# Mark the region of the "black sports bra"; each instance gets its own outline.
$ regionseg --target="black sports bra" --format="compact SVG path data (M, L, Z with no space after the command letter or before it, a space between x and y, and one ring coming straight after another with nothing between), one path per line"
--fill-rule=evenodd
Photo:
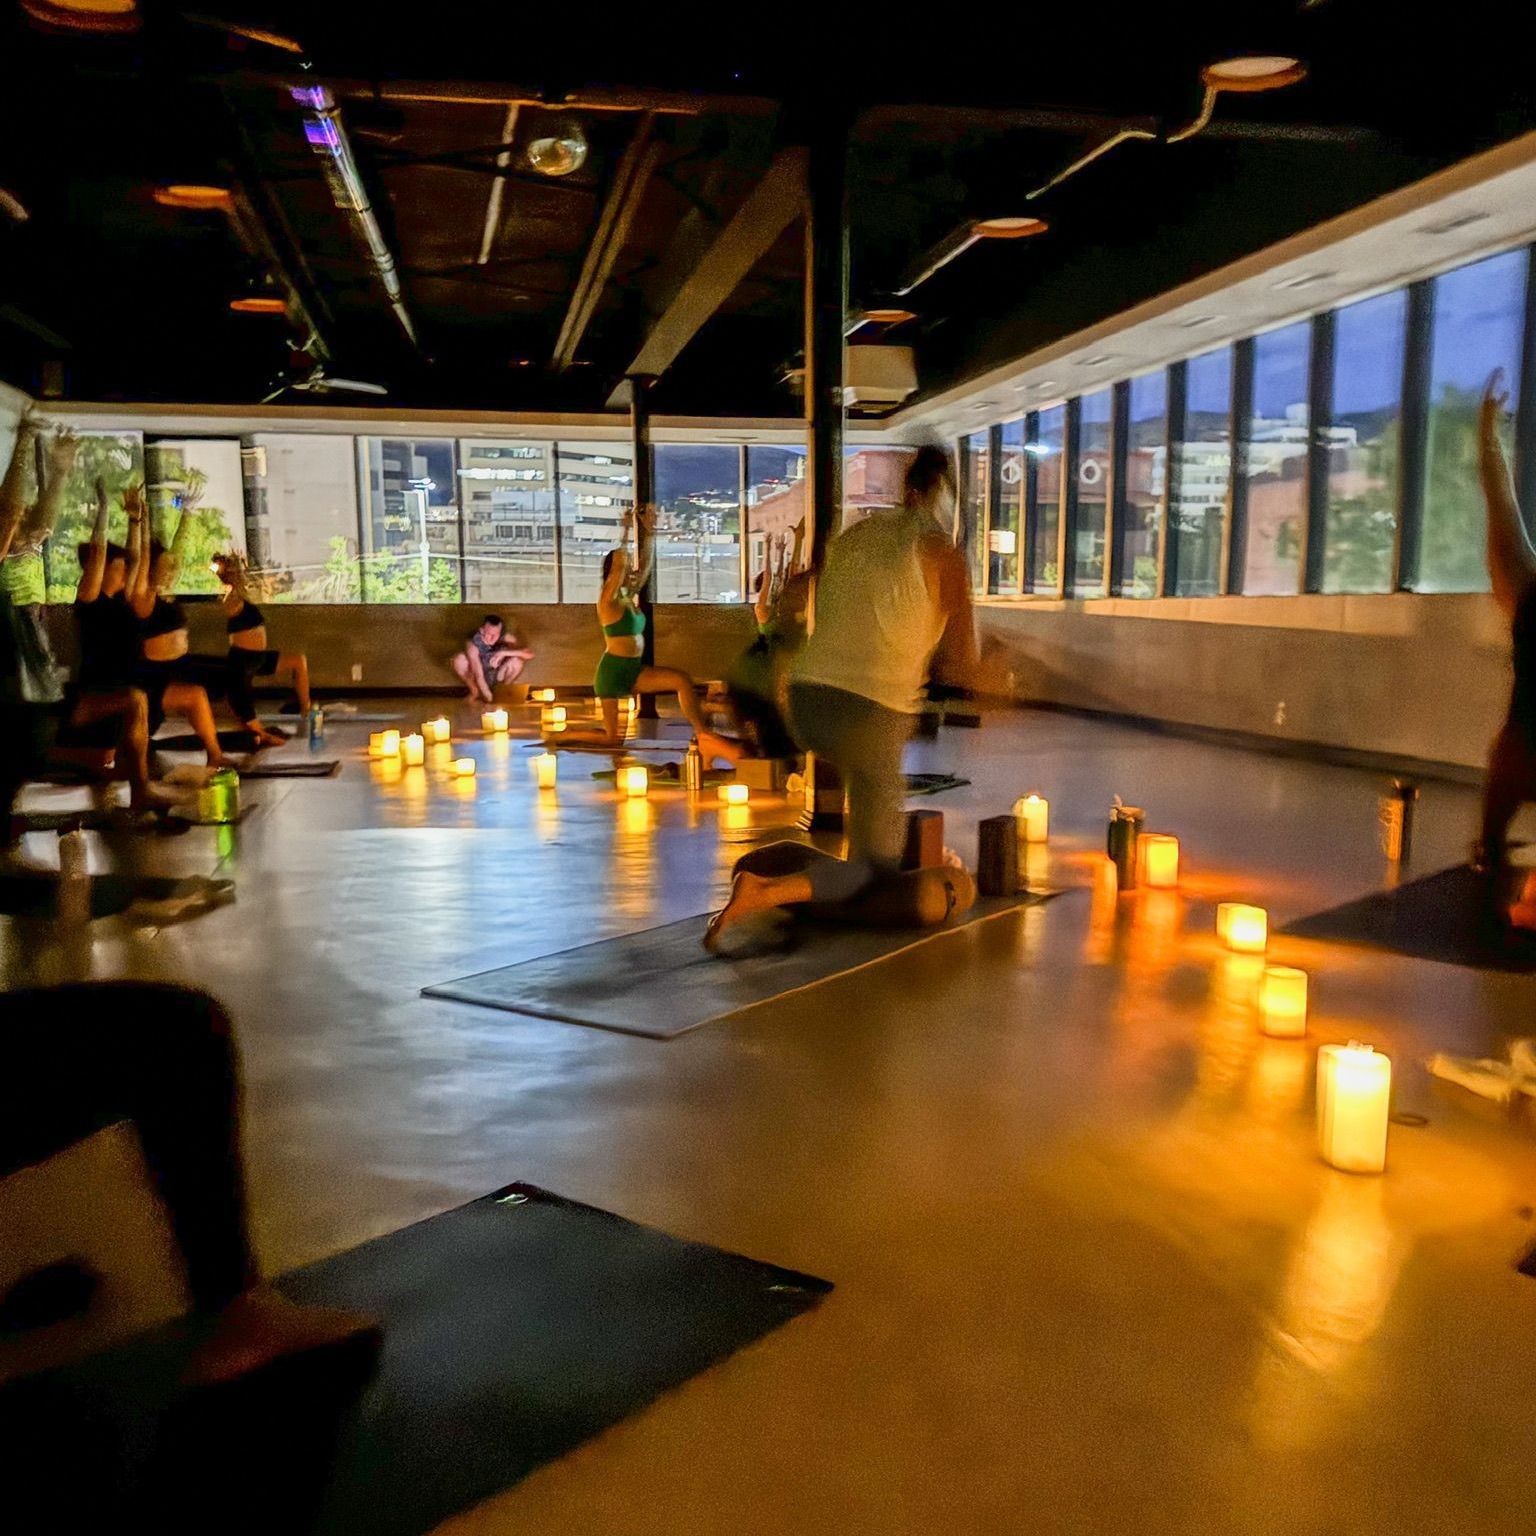
M260 609L247 599L238 611L227 618L227 633L232 634L250 631L264 626L264 619Z
M185 612L179 603L157 597L150 615L141 621L141 632L144 638L155 638L188 628Z

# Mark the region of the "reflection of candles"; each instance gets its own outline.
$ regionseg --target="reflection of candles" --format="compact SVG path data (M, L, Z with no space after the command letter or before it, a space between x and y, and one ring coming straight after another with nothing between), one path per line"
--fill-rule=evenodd
M1293 967L1271 965L1266 967L1260 985L1259 999L1263 1032L1267 1035L1280 1038L1300 1038L1306 1034L1308 980L1306 972Z
M1049 802L1034 792L1014 802L1013 813L1019 823L1019 836L1028 844L1044 843L1048 840L1049 818Z
M648 773L644 765L628 765L619 770L619 786L623 794L630 798L642 798L646 796L648 788Z
M402 746L405 763L409 766L418 766L424 763L425 743L423 735L413 733L403 738Z
M400 755L400 732L396 729L389 729L370 734L369 743L370 756L378 758L394 758Z
M748 803L749 797L749 788L745 783L722 783L719 788L719 797L722 802L735 805Z
M1237 903L1220 903L1217 909L1217 933L1227 948L1239 953L1261 954L1267 947L1267 913L1263 908Z
M1145 833L1138 839L1139 853L1142 863L1142 878L1147 886L1154 889L1172 889L1177 887L1179 870L1179 844L1177 838L1166 834Z
M721 811L722 825L727 830L739 830L751 826L750 811L745 807L738 804L726 804Z
M558 758L553 753L540 753L532 759L536 771L538 787L542 789L550 789L556 787Z
M499 734L506 733L508 729L509 718L507 710L503 708L496 708L482 713L482 729L487 734Z
M451 732L450 721L445 717L438 717L423 722L422 733L426 741L434 743L442 743L450 740Z
M567 721L567 712L565 706L553 706L543 710L542 723L547 728L561 730L565 728Z
M474 777L476 770L475 758L463 757L453 760L450 771L453 777L460 778L470 778Z
M1380 1173L1385 1165L1391 1078L1391 1060L1368 1046L1352 1041L1347 1045L1323 1045L1318 1052L1317 1095L1319 1150L1325 1161L1344 1172Z
M555 696L555 689L548 687L532 690L531 697L533 701L539 703L553 703Z

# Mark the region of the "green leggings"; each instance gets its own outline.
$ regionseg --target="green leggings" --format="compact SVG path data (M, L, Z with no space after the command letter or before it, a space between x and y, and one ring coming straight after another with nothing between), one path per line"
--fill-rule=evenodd
M624 657L605 651L598 664L594 680L594 695L598 698L621 698L631 695L645 665L643 657Z

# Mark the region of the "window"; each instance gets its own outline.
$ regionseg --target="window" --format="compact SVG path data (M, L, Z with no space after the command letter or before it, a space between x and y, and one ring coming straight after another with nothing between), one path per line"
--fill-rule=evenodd
M455 448L451 439L358 438L359 481L361 490L362 566L363 598L370 603L458 602L462 594L460 574L462 561Z
M42 553L48 602L65 603L73 602L81 575L76 546L90 537L95 517L95 482L100 477L106 486L112 511L108 527L108 539L120 542L126 537L127 521L121 498L128 485L143 478L143 436L135 431L108 433L82 432L73 470L66 487L61 511Z
M1158 595L1158 572L1167 466L1167 374L1161 370L1131 380L1129 387L1128 439L1122 470L1125 476L1124 518L1119 537L1119 595L1136 598L1150 598Z
M1251 595L1295 594L1299 590L1302 535L1306 520L1311 324L1305 321L1255 337L1253 403L1244 462L1247 501L1246 554L1242 591Z
M1412 586L1421 591L1486 591L1486 509L1479 483L1477 424L1482 390L1492 369L1502 367L1513 407L1519 384L1528 257L1524 250L1499 255L1441 276L1434 282L1425 489L1417 571L1409 574ZM1512 438L1505 438L1506 454L1512 451Z
M1324 517L1321 590L1325 592L1384 592L1392 590L1400 487L1400 423L1407 302L1406 290L1398 290L1340 309L1334 317L1335 337L1330 421L1321 427L1328 458L1327 497Z
M901 505L904 489L905 473L912 455L909 449L858 446L845 449L843 529L850 527L872 512L891 510Z
M1067 411L1063 405L1039 412L1035 418L1034 438L1025 448L1034 457L1036 478L1031 548L1030 590L1039 593L1056 593L1060 588L1059 544Z
M1024 485L1024 421L1016 420L1004 424L1001 429L1001 455L996 503L988 536L989 574L988 590L994 594L1016 595L1021 589L1020 565L1021 553L1021 516Z
M660 444L654 448L656 501L658 512L656 558L657 602L738 602L744 600L740 537L742 502L739 449L731 445Z
M358 545L358 511L355 438L305 434L256 434L246 439L241 456L245 487L248 546L254 584L264 600L339 604L362 600Z
M806 454L802 448L770 445L748 445L746 459L746 485L744 497L747 522L747 592L755 592L757 579L767 566L770 551L780 543L786 552L793 548L794 529L808 518Z
M1170 512L1176 534L1170 588L1176 596L1218 595L1222 587L1221 564L1231 478L1230 424L1233 354L1229 346L1194 358L1187 364L1185 422L1182 442L1176 446Z
M1092 597L1105 595L1105 550L1112 433L1112 391L1107 389L1082 397L1080 427L1074 465L1077 495L1075 548L1070 552L1072 561L1071 596Z
M225 553L246 554L246 529L240 443L235 439L153 439L145 442L144 457L146 493L157 536L168 542L177 535L186 508L192 508L192 521L182 544L182 557L177 586L179 593L217 593L223 588L209 566L214 555Z
M969 435L965 440L962 462L959 511L964 550L969 564L973 590L984 591L984 530L986 526L987 483L990 471L990 430L984 429Z
M557 602L555 444L509 444L470 438L458 441L458 477L463 539L463 600L467 603L548 603Z
M594 603L601 587L601 567L604 556L620 542L623 516L634 504L634 468L632 451L627 443L601 442L561 442L554 446L561 539L562 594L564 602Z

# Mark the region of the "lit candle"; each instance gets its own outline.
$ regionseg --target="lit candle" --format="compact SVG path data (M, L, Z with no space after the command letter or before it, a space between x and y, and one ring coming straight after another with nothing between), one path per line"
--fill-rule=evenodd
M1148 887L1156 889L1172 889L1177 887L1179 870L1179 843L1176 837L1164 834L1145 833L1138 839L1139 855L1142 861L1141 878Z
M565 706L553 706L543 710L542 721L545 728L556 730L564 730L567 722L567 712Z
M1301 1038L1306 1034L1308 979L1306 971L1293 967L1270 965L1265 968L1260 984L1259 998L1263 1033L1278 1038Z
M619 786L622 793L630 798L645 798L648 790L648 772L644 765L635 764L620 768L618 774Z
M1267 949L1267 913L1263 908L1237 903L1220 903L1217 909L1217 933L1228 949L1238 953L1261 954Z
M542 789L552 789L556 786L558 757L552 753L539 753L532 760L536 772L538 787Z
M509 719L508 712L505 708L495 708L482 713L482 729L487 734L503 734L507 732Z
M1049 823L1049 802L1036 793L1032 793L1015 802L1013 813L1019 824L1019 835L1026 843L1033 844L1045 843L1048 839Z
M453 777L462 779L474 777L476 770L476 763L474 758L468 757L454 759L450 771Z
M531 697L535 703L552 703L555 698L555 689L548 687L532 690Z
M1391 1060L1367 1046L1353 1041L1346 1045L1323 1045L1318 1052L1317 1093L1319 1150L1325 1162L1345 1172L1378 1173L1384 1169L1387 1142L1391 1076Z
M426 741L434 743L443 743L450 740L451 732L450 721L445 717L438 717L423 722L422 733Z
M402 746L404 760L407 766L418 766L424 764L425 748L425 741L422 735L413 733L403 737Z
M377 758L394 758L399 756L401 739L398 729L389 729L370 734L369 743L370 756Z
M746 804L749 799L749 786L743 783L730 782L719 785L719 797L722 802L734 805Z

